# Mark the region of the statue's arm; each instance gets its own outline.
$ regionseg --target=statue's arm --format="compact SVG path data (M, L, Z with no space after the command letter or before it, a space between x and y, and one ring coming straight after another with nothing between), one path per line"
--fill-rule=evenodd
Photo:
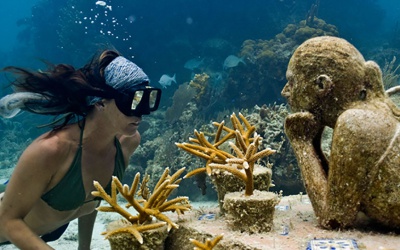
M285 132L289 139L297 159L307 193L312 203L314 211L319 218L326 205L327 183L327 174L328 164L322 153L320 146L321 136L323 129L315 119L311 113L307 112L299 112L288 116L285 121Z
M363 202L366 191L371 184L371 180L368 175L375 166L379 158L385 149L380 145L384 145L384 142L390 140L392 132L392 127L391 123L377 112L359 109L348 110L341 115L336 123L332 143L329 169L328 184L326 209L320 219L321 225L328 228L343 228L356 226L357 222L357 214L362 210Z

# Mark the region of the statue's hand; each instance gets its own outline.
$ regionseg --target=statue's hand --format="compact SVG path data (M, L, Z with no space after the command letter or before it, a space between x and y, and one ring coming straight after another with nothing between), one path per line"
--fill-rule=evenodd
M311 141L319 134L321 130L321 126L319 122L315 118L313 114L309 112L299 112L297 113L291 114L286 118L285 123L285 132L288 137L291 141Z

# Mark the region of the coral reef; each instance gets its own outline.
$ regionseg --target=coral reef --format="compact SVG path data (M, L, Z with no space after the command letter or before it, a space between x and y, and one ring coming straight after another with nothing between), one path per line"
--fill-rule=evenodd
M197 93L195 100L197 103L202 102L207 102L209 101L208 98L205 98L206 89L209 85L209 81L210 77L209 75L205 73L200 73L202 74L195 74L192 80L190 81L189 86L193 87L192 88L196 89Z
M382 69L382 76L383 84L385 89L388 89L395 86L399 85L399 82L400 76L398 73L399 67L400 69L400 64L397 64L396 66L396 60L397 60L396 56L393 56L393 58L390 62L386 61L384 66Z
M386 92L391 99L395 102L397 106L400 106L400 75L398 71L400 67L399 63L396 67L396 56L393 56L393 58L390 62L386 61L384 66L382 70L382 78L384 87L386 90Z
M31 128L27 128L23 127L23 123L6 119L0 119L0 135L1 137L0 146L2 149L0 153L0 170L2 169L6 170L11 169L15 166L17 162L19 157L25 148L31 143L33 134Z
M189 84L187 83L182 83L175 92L173 96L173 101L172 106L171 106L167 109L165 113L165 117L167 121L173 123L177 121L181 116L185 110L190 101L195 97L196 93L196 89Z
M283 31L270 40L245 40L242 44L242 48L238 55L246 60L246 64L232 69L228 72L228 76L225 80L229 86L223 96L229 101L233 100L233 104L242 108L250 108L257 104L263 103L266 99L274 101L278 100L280 95L280 91L285 82L285 68L294 49L305 40L312 37L326 35L338 36L338 32L335 26L328 24L321 19L314 17L312 22L307 23L307 21L303 20L296 24L290 24L285 27ZM258 94L254 96L254 89L257 89Z
M175 212L179 215L191 209L187 197L177 197L168 201L167 200L172 191L178 187L181 180L177 178L181 175L185 168L182 168L170 177L169 173L169 169L166 169L159 180L152 193L150 193L147 187L148 177L145 177L139 190L138 189L140 174L136 174L130 189L127 185L123 185L116 176L112 178L112 188L111 195L108 195L100 184L94 180L94 185L97 190L92 192L93 196L104 198L111 206L101 206L97 208L98 211L107 212L115 212L121 214L125 219L124 227L105 232L105 237L109 238L114 235L122 233L128 233L134 236L139 243L143 243L143 238L141 234L143 232L159 228L167 224L168 231L172 228L178 228L177 224L173 222L163 213L169 211ZM128 203L127 208L132 207L137 211L138 215L133 215L128 211L118 204L117 199L117 189ZM153 217L162 222L152 222ZM142 199L135 199L136 194L142 197Z
M206 138L214 138L215 134L215 126L210 123L204 124L203 118L199 117L195 104L192 102L185 106L186 108L179 118L172 124L164 122L163 113L156 112L153 116L146 117L146 121L150 124L150 129L146 130L142 135L142 143L136 151L130 162L130 168L149 173L154 179L158 178L166 167L168 167L175 172L178 166L187 166L188 171L204 166L204 159L199 157L192 157L184 151L176 147L173 142L184 141L193 134L193 127L196 127L203 132ZM272 104L270 105L256 106L250 109L234 110L243 114L250 123L254 125L256 131L263 139L261 147L275 149L277 152L268 157L268 161L273 164L274 168L272 178L275 182L275 186L271 189L277 192L283 190L285 195L296 194L300 191L305 192L299 169L295 157L288 140L283 132L283 123L285 118L289 113L287 106L283 104ZM191 181L182 181L181 187L178 191L180 195L190 196L192 200L212 200L216 199L217 194L213 188L208 188L214 186L210 178L206 178L205 184L203 180L198 181L196 176L196 180ZM257 173L255 173L254 181L255 189L262 190L268 190L267 180ZM224 190L217 190L218 193L222 194L228 191L240 191L243 187L242 182L227 181L235 186ZM231 119L226 120L226 112L233 113L229 111L225 111L214 115L213 120L221 121L225 119L228 127ZM233 181L236 177L227 173L220 175L214 175L215 178L227 179L231 178ZM227 142L221 149L230 151L231 149ZM266 167L269 163L264 159L259 160ZM194 186L202 183L201 192ZM126 183L132 183L133 173L131 179L126 178ZM154 182L150 179L149 186L155 186ZM206 185L207 191L204 190L204 184ZM225 189L226 186L216 187Z
M263 148L272 148L276 150L276 153L268 157L268 161L274 165L273 178L275 186L271 189L278 192L283 189L285 195L296 194L301 191L305 191L296 159L288 139L284 133L284 121L286 117L290 113L286 104L278 104L274 103L269 105L265 104L260 107L256 105L254 108L247 110L241 110L251 124L254 124L257 133L263 138L262 145ZM265 165L269 164L263 160L260 161Z

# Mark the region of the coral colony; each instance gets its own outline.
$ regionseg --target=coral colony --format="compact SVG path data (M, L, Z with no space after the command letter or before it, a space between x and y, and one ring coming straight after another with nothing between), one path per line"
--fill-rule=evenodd
M169 170L167 167L155 187L151 194L146 186L148 178L144 178L141 187L137 193L140 178L140 174L137 173L130 188L126 185L123 185L117 177L113 177L112 182L112 187L111 196L107 194L102 186L95 180L94 185L97 190L92 192L92 196L100 197L110 204L110 206L101 206L97 208L98 211L107 212L117 212L125 218L126 226L104 233L106 238L119 233L131 233L140 243L144 243L141 233L150 230L162 227L167 223L168 231L172 228L179 228L173 221L163 213L170 211L175 212L179 215L191 209L189 202L188 197L177 197L168 201L167 200L172 191L179 187L181 178L178 178L186 168L181 168L173 175L169 177ZM133 215L126 209L117 203L117 192L118 190L128 203L127 208L132 207L137 211L137 215ZM135 199L135 195L141 196L143 199ZM160 222L152 222L154 216Z
M258 152L258 148L262 139L255 131L255 127L251 125L243 115L239 112L239 116L243 122L244 126L241 123L238 117L234 114L231 115L231 120L233 129L226 127L224 121L220 123L214 122L213 125L217 126L217 130L213 144L206 139L204 133L195 131L195 135L197 139L191 138L189 139L192 144L188 143L176 143L177 146L194 155L207 160L205 167L199 168L192 171L185 175L184 178L190 177L196 174L205 172L210 176L213 169L219 169L229 172L240 179L246 184L245 193L248 196L252 195L254 190L253 173L255 163L260 159L275 153L275 150L268 148ZM236 155L235 156L223 150L219 149L220 146L231 139L235 139L235 143L229 141L229 145ZM221 138L223 131L227 134ZM252 133L255 136L251 137Z

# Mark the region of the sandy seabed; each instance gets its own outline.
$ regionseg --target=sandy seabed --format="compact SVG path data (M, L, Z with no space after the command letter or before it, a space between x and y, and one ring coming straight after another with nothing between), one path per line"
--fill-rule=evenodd
M337 231L331 231L322 229L318 227L312 208L307 196L293 195L295 196L285 196L277 207L274 216L274 230L268 233L256 234L248 234L229 230L229 227L224 217L218 215L219 210L217 202L196 202L192 203L194 208L190 213L186 213L178 219L175 214L170 215L182 226L180 227L195 231L196 235L203 234L205 238L223 233L224 237L216 249L232 249L231 245L246 246L245 249L278 250L306 249L310 241L314 239L334 239L338 240L349 239L354 239L359 249L378 250L400 250L400 235L392 232L387 233L355 230ZM92 250L97 250L110 249L109 243L101 234L105 229L106 225L110 222L121 218L118 214L110 213L103 213L99 212L93 233ZM61 250L70 250L78 248L77 239L77 220L71 222L67 230L61 238L55 242L49 243L54 249ZM17 249L13 246L9 245L0 247L5 250ZM337 246L329 249L356 249L358 248L341 248ZM202 214L214 216L201 216ZM193 237L188 234L188 238ZM242 249L240 247L233 249Z

